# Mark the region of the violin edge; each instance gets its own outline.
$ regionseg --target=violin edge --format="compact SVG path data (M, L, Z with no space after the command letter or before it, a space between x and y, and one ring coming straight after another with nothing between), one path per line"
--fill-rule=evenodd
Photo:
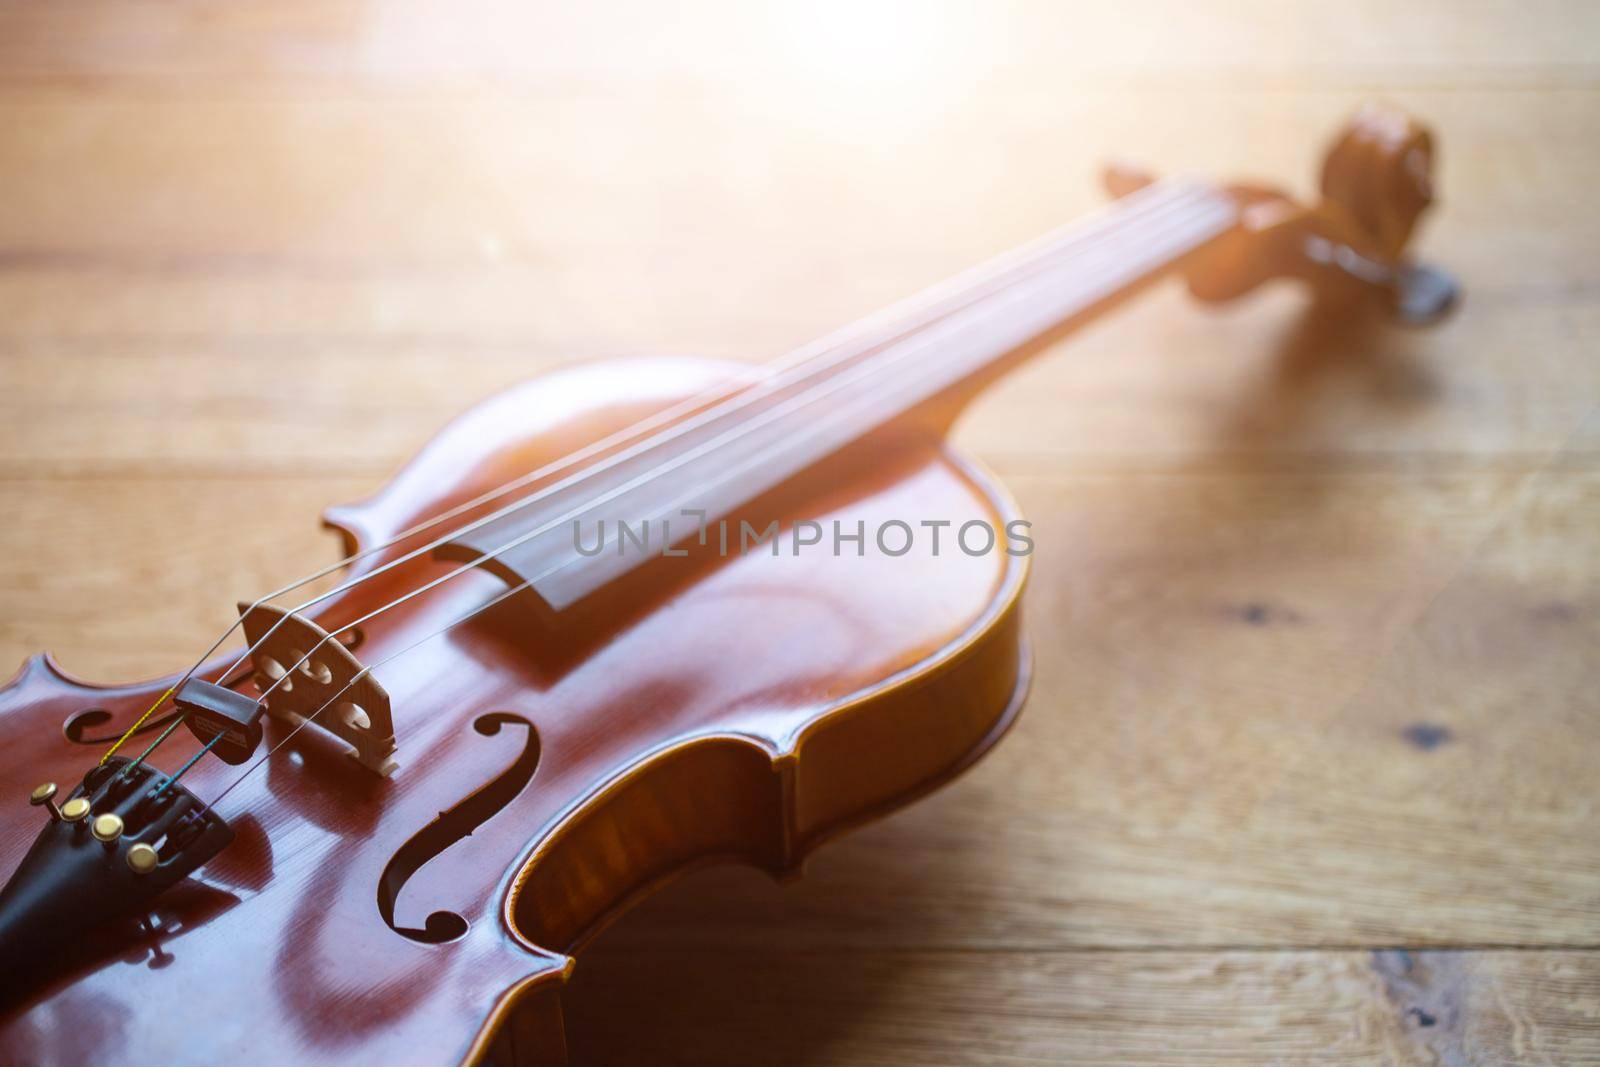
M598 787L537 838L511 868L499 891L501 929L519 947L549 964L507 988L490 1008L461 1061L465 1065L516 1063L566 1063L563 991L583 951L604 931L649 897L700 869L733 863L755 867L783 883L801 876L805 861L823 844L902 809L967 772L998 743L1017 721L1031 691L1034 661L1023 623L1022 604L1030 570L1028 556L1009 557L986 611L943 644L893 674L822 709L784 745L749 735L721 733L681 739L642 758ZM594 893L600 905L580 920L540 912L557 900L569 911L573 870L594 872L596 859L634 810L658 810L663 796L692 797L696 781L713 786L693 810L715 821L709 834L669 841L648 871L617 891ZM888 788L880 762L852 780L849 768L860 765L861 732L903 738L917 733L904 727L941 694L963 710L949 730ZM1022 514L1003 484L981 463L942 440L935 449L956 475L969 482L1005 522ZM539 901L533 876L541 871L564 874ZM729 804L728 790L743 788L747 803ZM690 831L705 829L705 822L690 820ZM730 812L752 817L728 822Z

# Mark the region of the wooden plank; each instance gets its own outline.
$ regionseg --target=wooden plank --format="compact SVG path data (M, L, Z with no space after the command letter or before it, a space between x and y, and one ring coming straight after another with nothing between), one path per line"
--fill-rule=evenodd
M1202 119L1164 115L1165 97L1090 95L1042 116L1030 101L997 95L896 153L871 155L842 182L816 178L861 154L852 140L811 138L726 104L713 124L671 101L641 108L601 100L200 100L153 97L0 99L12 135L0 147L0 183L18 194L0 229L0 353L8 383L0 469L9 474L132 473L147 459L192 471L288 471L318 460L377 475L473 399L563 360L644 347L765 358L1089 207L1097 197L1080 177L1116 150L1216 173L1305 174L1319 131L1355 105L1357 93L1257 97L1225 92L1203 96ZM1415 101L1443 130L1443 208L1426 244L1463 274L1469 297L1459 317L1433 333L1345 332L1312 344L1297 294L1279 290L1212 314L1169 291L1042 360L976 410L961 439L1003 465L1208 463L1218 449L1296 457L1542 456L1560 443L1600 387L1600 363L1572 355L1573 339L1594 331L1598 225L1586 207L1596 93L1542 93L1536 124L1519 98L1483 93L1418 94ZM653 129L621 170L589 128ZM678 175L685 142L706 158L704 182ZM1566 146L1555 160L1539 149L1545 137Z
M0 674L7 676L24 657L46 650L56 653L64 667L90 681L131 681L187 667L237 616L235 606L340 557L339 538L321 529L317 519L324 505L357 499L373 487L370 481L313 476L235 481L227 478L115 478L60 482L0 482L0 511L7 515L5 581L0 589Z
M1272 95L1222 91L1200 95L1178 114L1165 94L1082 93L1043 113L1031 97L989 97L978 110L937 114L918 136L872 147L885 130L827 131L724 101L707 109L580 98L298 99L87 98L69 93L0 101L0 182L13 191L14 209L0 219L0 334L10 338L343 338L478 340L579 351L648 345L768 356L1067 220L1100 202L1092 177L1107 159L1121 157L1224 179L1248 175L1307 189L1326 136L1368 95L1360 92ZM1536 125L1517 96L1482 92L1413 93L1400 98L1442 130L1444 204L1426 247L1464 276L1470 300L1538 300L1589 293L1600 279L1593 251L1600 225L1586 209L1596 92L1542 93ZM626 160L594 128L630 133ZM1543 154L1546 140L1564 145L1557 162Z
M1597 19L1589 5L1560 0L1501 5L1388 4L1375 0L1326 5L1241 0L1220 13L1178 0L1141 0L1098 9L1033 0L978 8L952 0L918 4L914 12L895 4L750 5L724 0L680 7L668 18L641 1L532 7L495 0L457 4L446 27L430 5L414 0L387 3L378 11L344 0L293 0L271 5L238 4L220 12L201 2L99 1L65 9L16 2L0 10L0 71L13 83L47 80L185 88L201 87L410 89L416 85L600 93L636 90L765 92L823 74L870 89L906 76L1016 86L1128 83L1190 87L1219 80L1300 89L1326 85L1543 84L1594 77Z
M1252 1064L1315 1063L1413 1065L1488 1063L1554 1064L1592 1062L1600 1055L1600 1036L1592 1022L1600 1007L1600 957L1587 952L1174 952L970 953L927 950L884 952L823 949L705 951L686 944L671 951L644 950L620 929L583 959L568 996L568 1038L575 1062L734 1064L1046 1064Z
M1409 470L1455 465L1528 469L1560 448L1600 393L1600 361L1574 358L1571 338L1600 330L1600 313L1587 298L1514 306L1479 300L1435 336L1373 328L1369 334L1308 341L1299 294L1282 291L1216 318L1174 289L1046 355L975 405L958 430L961 445L1006 473L1101 472L1214 468L1235 464ZM381 479L456 414L506 386L575 360L572 352L477 341L235 341L207 338L173 342L142 338L82 346L44 338L17 343L1 356L8 387L0 397L0 417L12 430L0 438L0 475L11 478L287 474L319 469Z

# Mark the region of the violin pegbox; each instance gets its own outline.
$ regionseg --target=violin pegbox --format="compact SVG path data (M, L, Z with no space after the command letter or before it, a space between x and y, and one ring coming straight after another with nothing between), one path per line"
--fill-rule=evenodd
M1321 172L1320 198L1314 205L1297 202L1280 190L1248 183L1226 188L1240 209L1237 228L1195 255L1182 271L1194 296L1207 301L1231 300L1276 277L1294 277L1309 283L1321 297L1339 301L1376 299L1406 325L1427 325L1440 319L1455 305L1460 288L1447 271L1411 260L1405 252L1419 219L1433 200L1433 140L1430 132L1401 110L1370 103L1353 118L1326 154ZM1151 179L1123 168L1105 176L1111 194L1122 197Z
M1369 242L1373 252L1389 259L1400 259L1421 215L1433 203L1433 140L1431 132L1400 110L1371 103L1362 109L1326 154L1321 176L1322 211L1345 213L1344 228Z
M300 616L271 606L240 604L242 623L249 644L257 688L262 692L267 714L296 728L304 722L347 743L353 760L374 773L387 778L397 768L392 756L396 748L389 695L346 645L320 626Z

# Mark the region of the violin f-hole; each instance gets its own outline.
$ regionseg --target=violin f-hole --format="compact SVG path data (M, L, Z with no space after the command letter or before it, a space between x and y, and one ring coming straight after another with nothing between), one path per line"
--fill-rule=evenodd
M77 710L68 715L62 726L63 734L70 743L98 747L116 742L123 734L121 728L106 728L116 715L105 707L95 705ZM181 714L177 709L160 716L151 718L133 730L128 736L133 737L151 733L164 728ZM247 669L223 680L219 684L234 689L250 678L251 672ZM103 733L89 733L106 727Z
M457 912L442 910L431 912L422 928L397 926L394 916L395 905L406 883L427 863L470 834L515 799L530 782L541 756L537 732L530 721L516 714L496 712L477 717L472 726L480 735L495 736L506 724L526 728L526 740L516 760L493 779L443 813L411 837L390 859L379 881L377 894L379 911L390 928L402 936L423 944L443 944L465 935L470 924Z
M63 722L62 731L67 740L74 744L90 746L102 746L116 741L121 735L120 731L108 728L102 733L91 734L90 731L104 728L116 716L105 707L93 706L73 711ZM147 720L128 736L139 736L166 727L179 713L175 711Z

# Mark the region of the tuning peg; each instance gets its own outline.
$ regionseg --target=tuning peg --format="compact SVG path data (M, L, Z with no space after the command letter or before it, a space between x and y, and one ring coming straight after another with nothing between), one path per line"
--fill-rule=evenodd
M1395 284L1391 285L1392 299L1392 311L1398 321L1409 326L1424 326L1433 324L1446 316L1455 306L1459 298L1460 286L1453 276L1430 263L1402 264L1396 271Z
M1348 245L1338 243L1316 235L1307 235L1303 252L1308 262L1342 272L1354 282L1383 293L1390 314L1400 323L1407 326L1426 326L1440 321L1456 304L1461 290L1457 281L1445 271L1432 265L1405 261L1385 263L1364 255Z

